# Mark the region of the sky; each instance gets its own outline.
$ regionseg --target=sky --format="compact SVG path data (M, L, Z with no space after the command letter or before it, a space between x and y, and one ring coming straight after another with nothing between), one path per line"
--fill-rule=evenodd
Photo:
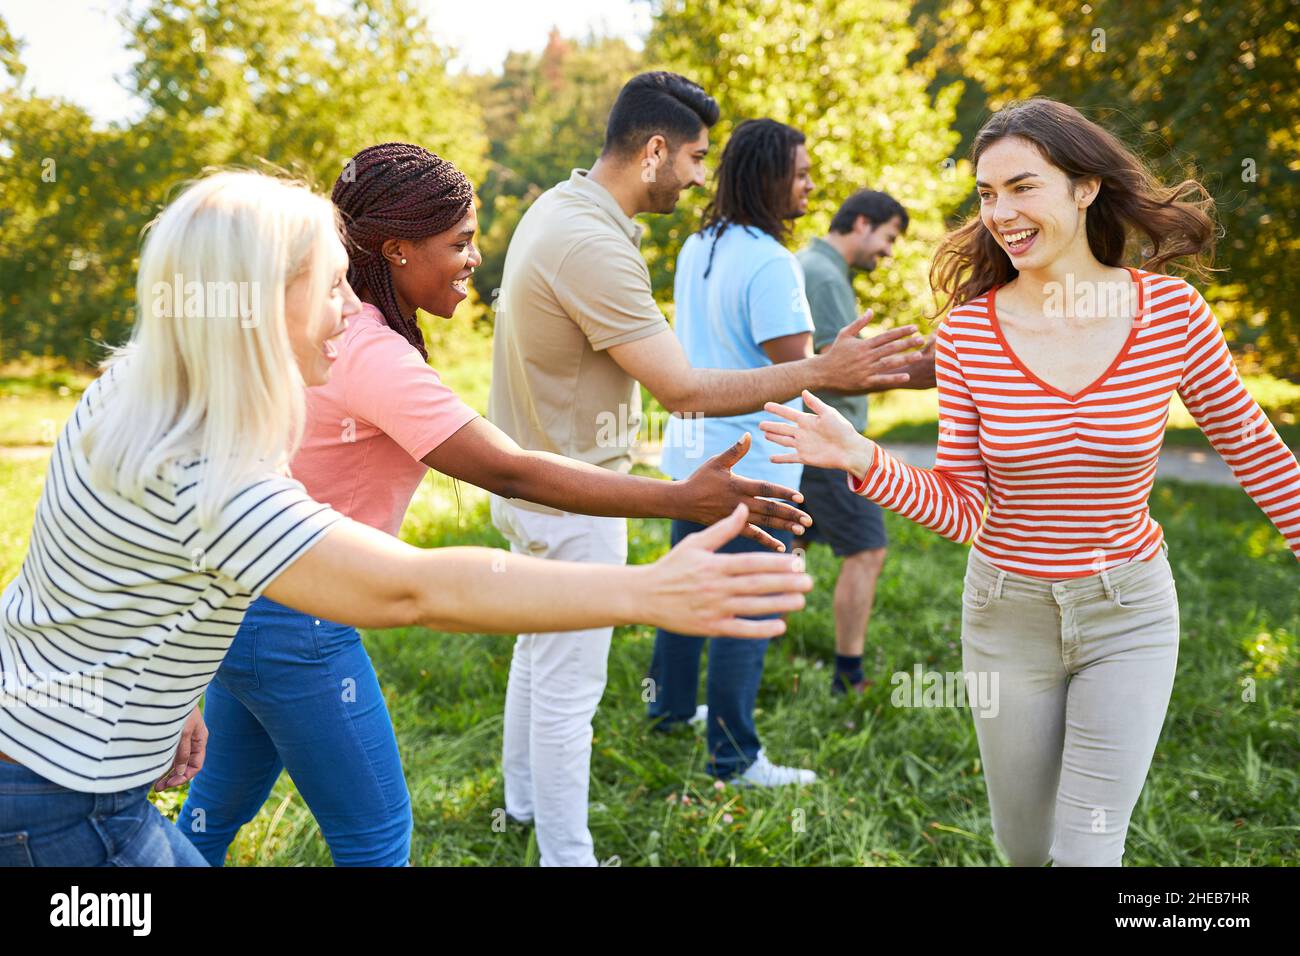
M120 82L133 63L117 18L129 3L137 7L140 0L0 0L0 13L14 35L26 43L21 56L28 69L27 81L38 94L63 97L87 109L100 123L133 119L140 108ZM640 0L417 0L436 36L459 51L452 68L480 71L498 68L509 50L541 50L553 25L569 37L594 32L621 36L638 46L650 24L649 5Z

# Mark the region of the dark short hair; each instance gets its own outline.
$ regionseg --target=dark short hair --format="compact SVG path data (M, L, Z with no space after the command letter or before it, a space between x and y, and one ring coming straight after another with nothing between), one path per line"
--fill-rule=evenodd
M863 188L851 195L840 207L830 222L830 230L835 233L846 234L852 231L858 217L864 216L874 229L887 223L896 216L900 219L900 231L906 231L909 221L908 213L900 203L887 193Z
M720 115L720 108L716 101L697 84L679 74L663 71L641 73L628 81L621 90L610 112L602 154L628 155L641 148L652 135L663 135L671 147L698 137L702 128L714 126Z

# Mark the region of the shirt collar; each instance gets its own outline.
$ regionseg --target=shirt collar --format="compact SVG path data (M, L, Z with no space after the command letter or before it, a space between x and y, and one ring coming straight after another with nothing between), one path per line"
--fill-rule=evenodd
M596 204L608 215L633 244L639 246L644 232L644 226L626 214L611 193L604 187L589 177L589 170L574 168L568 181L569 188L576 194Z
M836 264L839 272L847 279L851 273L847 262L837 249L822 237L814 237L808 248L826 257Z

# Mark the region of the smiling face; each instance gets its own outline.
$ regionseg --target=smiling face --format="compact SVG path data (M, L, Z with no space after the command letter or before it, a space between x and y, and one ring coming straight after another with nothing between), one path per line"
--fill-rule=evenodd
M483 261L474 243L478 222L473 204L456 224L444 231L420 240L386 240L381 248L388 262L399 306L411 313L417 308L440 317L450 317L459 303L467 297L469 280L474 270Z
M653 170L653 177L647 182L648 212L665 214L674 212L682 192L693 187L703 187L706 182L705 160L709 150L708 128L702 125L696 139L682 143L673 153L671 163L666 158L670 149L663 136L654 136L648 141L641 169L648 172Z
M875 228L865 216L858 216L853 233L852 256L850 264L853 268L869 271L875 268L881 258L891 256L894 242L901 233L901 220L896 214L887 222Z
M792 176L790 200L790 211L785 218L797 218L807 213L810 197L815 185L811 175L811 159L805 144L798 143L794 152L794 166Z
M343 245L332 229L325 243L326 248L313 266L290 281L285 290L285 320L292 350L306 386L321 385L328 381L332 365L338 355L334 342L347 328L347 318L360 312L361 303L347 282L348 257ZM314 288L326 288L324 296L313 296ZM322 280L316 270L327 270L327 276Z
M1099 182L1094 178L1072 183L1068 175L1048 160L1033 143L1020 137L1008 136L993 143L978 158L976 173L981 219L984 226L1007 253L1017 272L1043 270L1063 259L1071 258L1087 247L1085 210L1096 196Z

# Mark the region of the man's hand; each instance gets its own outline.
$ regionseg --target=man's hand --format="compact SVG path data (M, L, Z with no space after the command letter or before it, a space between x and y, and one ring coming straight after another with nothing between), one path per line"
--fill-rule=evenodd
M804 512L781 501L767 500L773 497L802 503L803 497L798 491L772 483L745 478L734 474L731 469L751 448L751 437L747 432L734 446L704 462L688 479L678 483L683 509L681 518L700 524L710 525L729 516L740 502L747 506L750 521L740 533L776 551L785 551L785 545L762 530L759 525L792 531L795 535L803 533L803 528L812 524L812 518Z
M909 375L903 370L911 359L902 353L923 343L922 337L916 334L917 328L914 324L890 330L868 339L861 338L859 334L873 319L873 311L869 309L859 319L842 329L831 346L816 358L823 366L819 387L849 392L879 391L905 385Z
M155 783L154 790L159 791L179 786L193 779L201 769L204 761L208 732L200 710L197 705L185 722L172 763L172 768Z
M922 390L936 387L935 362L935 334L928 337L924 347L921 351L907 356L909 360L902 370L908 374L908 381L902 387L907 389Z

